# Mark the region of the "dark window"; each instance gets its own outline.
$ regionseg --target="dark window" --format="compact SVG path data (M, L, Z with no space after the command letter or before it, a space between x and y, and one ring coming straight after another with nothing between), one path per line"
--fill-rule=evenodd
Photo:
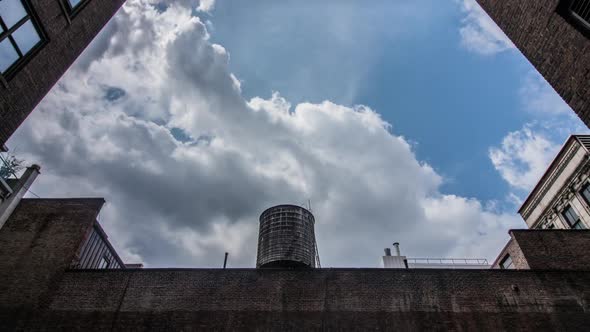
M590 184L586 184L582 189L580 192L580 193L584 199L586 203L586 204L590 205Z
M68 13L70 17L72 17L76 15L90 0L63 0L63 2Z
M590 37L590 0L562 0L559 4L557 11L570 23L575 26L587 36Z
M568 205L564 210L562 214L571 228L574 229L584 229L584 227L578 215L572 207Z
M0 0L0 74L5 77L9 76L9 73L15 70L19 64L24 62L27 58L44 40L42 31L39 26L38 21L33 14L28 0Z
M514 266L511 258L510 255L506 255L500 263L500 268L503 269L514 269Z

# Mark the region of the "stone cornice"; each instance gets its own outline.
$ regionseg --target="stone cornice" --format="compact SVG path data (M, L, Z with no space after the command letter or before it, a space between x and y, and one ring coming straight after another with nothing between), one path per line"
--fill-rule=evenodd
M522 217L526 220L537 206L547 192L554 184L556 180L581 147L581 146L577 140L572 140L573 144L571 144L565 152L561 151L564 155L559 162L548 175L548 176L541 179L543 185L539 188L536 187L530 197L528 197L527 201L521 210Z
M583 176L588 174L590 170L590 158L587 154L582 163L580 163L572 175L570 176L551 202L542 213L539 219L532 224L530 228L534 228L541 223L546 223L552 220L555 214L559 212L566 204L570 202L572 197L574 196L581 186L580 184L584 181Z

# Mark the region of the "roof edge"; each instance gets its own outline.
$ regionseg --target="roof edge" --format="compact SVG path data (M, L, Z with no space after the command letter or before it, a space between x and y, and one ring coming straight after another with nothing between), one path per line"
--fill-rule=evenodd
M572 141L577 140L577 136L582 136L580 135L570 135L562 145L560 150L549 165L543 174L539 179L533 188L529 193L517 211L522 216L522 212L524 209L530 202L534 195L540 188L541 184L546 177L550 174L550 170L552 170L557 163L557 162L563 154L567 145Z

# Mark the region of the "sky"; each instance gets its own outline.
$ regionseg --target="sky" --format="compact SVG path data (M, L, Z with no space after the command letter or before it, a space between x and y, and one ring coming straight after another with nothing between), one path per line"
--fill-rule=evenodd
M42 197L104 197L107 202L98 219L125 262L143 262L146 267L220 267L227 250L230 267L255 267L259 215L265 208L281 203L304 204L310 199L316 220L316 234L322 267L379 267L383 248L400 241L402 254L412 257L481 257L493 260L508 239L508 229L527 227L515 212L570 133L587 133L585 126L473 0L357 1L324 1L152 0L129 0L7 143L13 152L28 162L41 164L42 172L31 191Z

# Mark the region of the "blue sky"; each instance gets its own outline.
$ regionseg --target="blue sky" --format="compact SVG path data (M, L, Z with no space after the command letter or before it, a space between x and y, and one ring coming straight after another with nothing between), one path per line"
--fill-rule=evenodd
M465 26L466 12L459 1L418 0L410 2L373 0L370 5L356 1L322 1L304 4L299 1L258 1L245 7L237 1L217 1L214 11L200 16L212 22L211 40L224 46L231 54L230 66L242 82L245 97L269 96L272 91L278 91L291 102L318 102L329 100L347 105L364 104L379 112L397 133L414 142L418 158L429 163L446 178L442 191L489 200L503 200L510 188L490 161L488 148L498 145L507 133L519 130L526 124L540 119L539 114L524 111L520 93L526 77L535 70L519 51L511 48L486 55L462 45L461 28ZM568 134L551 133L549 139L557 143L564 141ZM571 121L573 128L583 125L574 117ZM505 209L515 209L511 204Z
M216 266L228 250L232 267L254 267L259 214L273 204L313 202L318 243L323 266L377 267L383 248L398 240L408 257L484 257L492 260L508 239L507 229L525 227L516 212L520 200L529 192L569 134L587 130L473 0L361 1L195 1L129 0L49 94L8 143L26 160L39 163L43 171L32 190L43 197L101 196L108 201L99 220L126 261L140 261L151 267L180 266Z

